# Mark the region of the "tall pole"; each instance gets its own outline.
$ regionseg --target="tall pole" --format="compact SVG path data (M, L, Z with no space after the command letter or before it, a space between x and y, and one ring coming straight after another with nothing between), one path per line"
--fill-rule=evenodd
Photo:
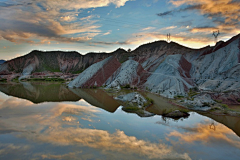
M213 31L213 34L211 35L213 35L215 39L215 43L217 43L218 39L217 39L220 33L219 30L217 31Z

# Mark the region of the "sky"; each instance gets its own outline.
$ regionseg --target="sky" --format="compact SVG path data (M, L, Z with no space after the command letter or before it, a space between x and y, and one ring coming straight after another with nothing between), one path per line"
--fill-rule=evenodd
M213 31L221 31L217 39L225 41L235 35L240 34L240 0L0 0L0 59L8 60L28 53L34 50L50 50L77 51L82 54L90 52L111 52L119 48L129 49L133 50L142 44L160 40L166 40L169 32L171 35L171 40L185 46L193 48L200 48L209 45L215 45Z

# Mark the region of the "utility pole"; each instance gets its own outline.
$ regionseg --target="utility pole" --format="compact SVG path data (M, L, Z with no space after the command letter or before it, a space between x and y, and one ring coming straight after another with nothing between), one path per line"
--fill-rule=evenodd
M170 42L170 33L168 33L167 36L167 42Z
M217 38L220 33L219 30L217 31L213 31L213 34L212 34L215 38L215 42L216 44L218 40L217 39Z

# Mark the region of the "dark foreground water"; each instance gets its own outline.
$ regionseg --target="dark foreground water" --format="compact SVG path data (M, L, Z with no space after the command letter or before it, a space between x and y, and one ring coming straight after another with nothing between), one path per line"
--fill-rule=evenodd
M31 84L26 82L21 84L0 84L0 159L31 159L35 160L42 159L137 159L219 159L239 159L240 155L240 118L235 117L203 115L194 112L186 119L175 120L162 118L160 114L152 117L142 118L133 113L127 113L122 110L119 103L112 98L112 95L107 94L101 90L90 90L68 89L63 85L58 84L40 83ZM152 95L148 95L155 100L155 105L147 109L150 111L158 114L174 106L167 104L165 99Z

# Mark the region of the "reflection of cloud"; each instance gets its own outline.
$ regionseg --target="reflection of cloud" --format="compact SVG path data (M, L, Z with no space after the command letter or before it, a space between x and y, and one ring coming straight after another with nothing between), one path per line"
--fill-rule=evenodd
M62 120L68 122L72 122L76 120L77 119L71 116L67 116L67 117L62 118Z
M22 108L22 106L27 107L33 104L32 102L25 100L24 100L17 98L13 98L14 97L7 99L8 100L2 102L1 106L0 104L0 109L7 108L17 108L21 106Z
M124 156L130 156L139 155L147 159L151 158L164 159L190 159L187 154L180 154L175 151L169 146L161 142L157 143L153 143L145 140L140 140L133 136L128 136L122 131L118 130L114 133L109 133L108 131L85 128L78 128L79 124L72 123L68 126L65 121L77 120L77 116L71 116L74 115L79 115L83 114L88 118L94 116L94 113L100 112L95 107L69 104L45 103L36 105L30 104L26 106L24 104L25 100L14 101L19 102L14 109L6 107L4 109L0 109L1 114L5 116L0 118L0 128L8 130L13 128L16 130L23 130L15 135L18 137L27 139L39 143L49 143L55 145L73 145L79 147L89 147L93 149L100 150L102 154L112 157L126 159ZM51 155L41 154L43 159L56 158L65 158L81 154L77 152L61 155ZM6 101L5 104L9 102L10 101ZM115 155L112 155L113 151ZM15 114L12 115L13 111Z
M22 145L6 144L0 144L0 155L3 156L1 155L6 155L10 154L13 155L20 154L20 155L24 153L22 152L25 152L30 149L30 146L26 145Z
M179 143L184 142L191 143L199 141L206 143L212 141L219 141L217 142L224 141L225 144L226 142L232 145L233 146L240 148L240 142L238 141L236 141L230 136L235 135L234 132L223 125L221 124L216 124L215 126L216 130L215 131L211 129L210 128L209 124L198 124L197 126L193 128L184 127L182 128L188 132L183 133L177 132L179 131L174 131L168 134L168 137L175 137L179 138Z
M187 154L179 154L176 152L174 152L172 148L162 143L153 143L146 141L142 140L138 140L135 136L128 136L122 131L117 130L115 133L111 134L109 132L102 130L90 129L74 128L70 127L68 128L56 128L52 129L52 128L48 129L40 134L21 134L26 138L31 140L36 141L47 143L51 143L57 145L76 145L85 146L97 149L103 150L105 154L112 152L118 152L127 155L135 154L139 154L142 156L150 158L167 159L190 159Z
M71 152L66 154L60 155L53 155L47 154L49 155L43 154L41 155L42 159L59 159L74 160L79 160L79 155L77 155L83 153L81 152ZM82 154L81 157L83 157ZM87 157L90 158L92 157Z

